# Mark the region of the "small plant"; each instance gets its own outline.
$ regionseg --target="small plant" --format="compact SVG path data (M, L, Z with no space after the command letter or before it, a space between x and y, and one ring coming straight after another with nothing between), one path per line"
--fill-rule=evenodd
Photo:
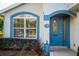
M4 33L0 31L0 38L2 38L4 34Z

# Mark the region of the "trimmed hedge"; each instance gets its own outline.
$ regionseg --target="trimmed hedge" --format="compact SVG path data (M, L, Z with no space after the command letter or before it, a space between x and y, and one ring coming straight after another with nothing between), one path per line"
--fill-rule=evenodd
M26 50L26 51L32 51L34 53L34 52L37 53L39 56L44 55L44 54L41 48L40 48L40 44L39 41L35 39L20 39L20 38L0 38L0 50L23 50L23 51ZM24 47L25 47L25 48ZM23 49L24 48L24 49Z

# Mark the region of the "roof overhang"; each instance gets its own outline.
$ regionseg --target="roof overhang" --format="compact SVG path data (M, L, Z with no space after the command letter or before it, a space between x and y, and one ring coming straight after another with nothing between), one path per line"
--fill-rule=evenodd
M67 9L73 11L74 12L75 11L79 11L79 3L75 3L73 4Z
M17 3L15 4L14 4L1 10L0 9L0 14L2 14L14 8L16 8L16 7L21 5L25 3Z

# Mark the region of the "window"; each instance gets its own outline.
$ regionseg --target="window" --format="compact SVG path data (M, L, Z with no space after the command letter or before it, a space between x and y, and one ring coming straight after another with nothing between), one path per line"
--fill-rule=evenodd
M15 18L14 21L14 30L13 28L14 33L14 37L18 37L21 38L22 37L23 39L24 35L24 19L22 18Z
M36 20L34 19L26 19L26 37L31 38L35 38L36 36Z
M32 39L36 39L37 37L37 18L31 15L27 16L29 15L23 15L25 14L21 15L20 15L13 18L13 37L16 38L23 38Z

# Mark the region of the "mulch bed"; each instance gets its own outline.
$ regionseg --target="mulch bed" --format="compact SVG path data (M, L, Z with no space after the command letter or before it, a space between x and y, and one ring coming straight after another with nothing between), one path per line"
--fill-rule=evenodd
M40 56L44 55L44 54L41 48L40 49L41 45L40 47L40 42L38 40L34 39L35 40L31 39L28 39L24 40L26 39L14 38L0 38L0 56ZM19 50L18 51L18 49L19 49Z
M35 52L31 51L23 51L21 54L21 51L13 50L0 50L0 56L37 56L39 55Z

